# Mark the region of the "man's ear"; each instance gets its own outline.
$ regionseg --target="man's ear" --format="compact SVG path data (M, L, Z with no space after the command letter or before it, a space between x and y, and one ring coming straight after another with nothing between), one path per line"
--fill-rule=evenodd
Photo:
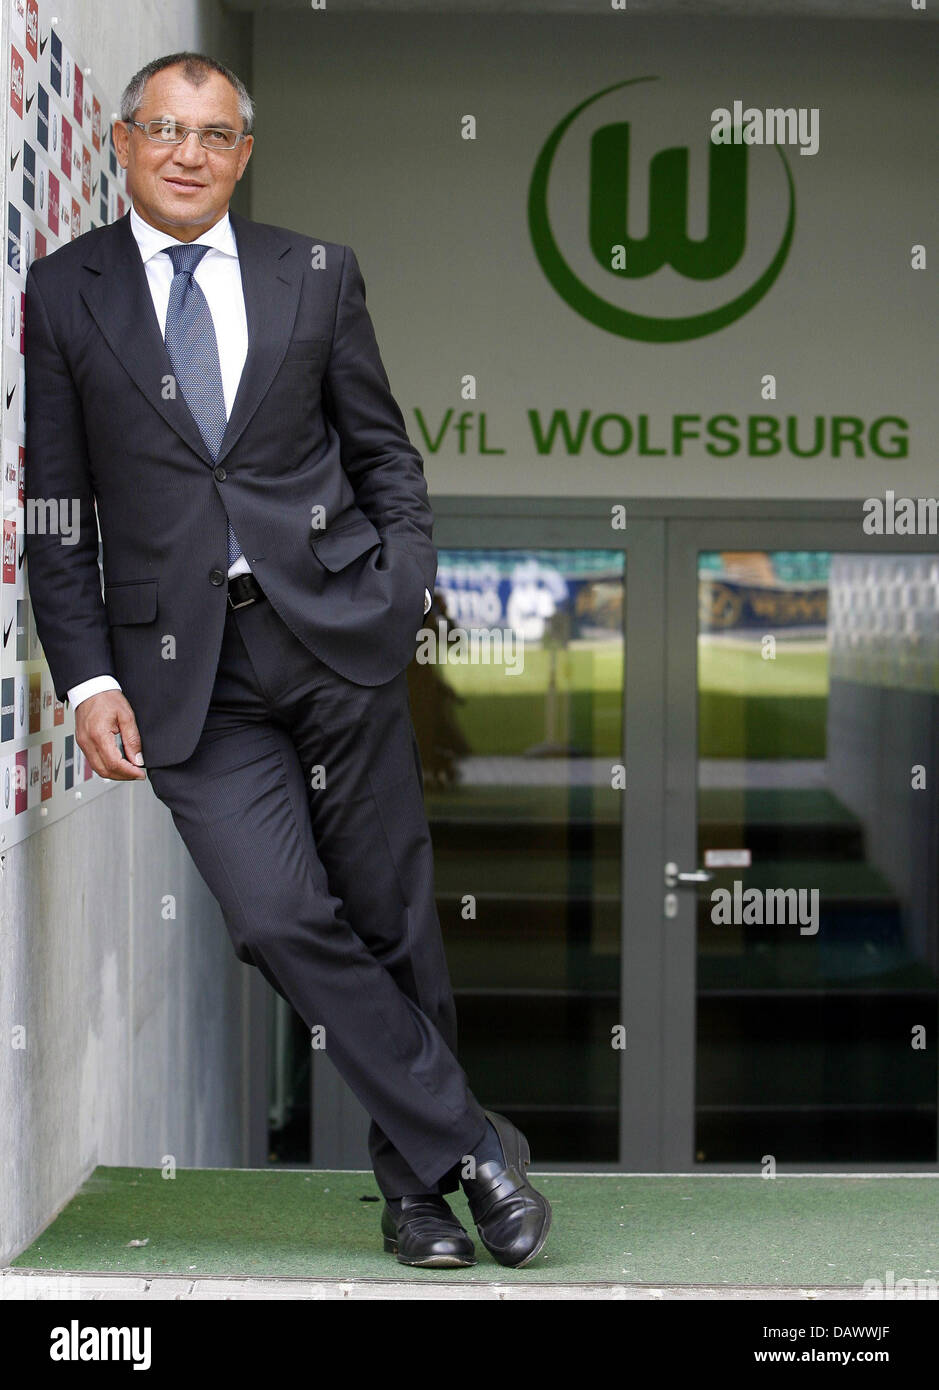
M245 152L242 156L243 161L240 166L237 176L237 181L241 179L246 168L253 148L254 137L249 135L243 143L243 148Z
M128 168L129 132L124 124L115 120L112 124L112 136L118 161L122 168Z

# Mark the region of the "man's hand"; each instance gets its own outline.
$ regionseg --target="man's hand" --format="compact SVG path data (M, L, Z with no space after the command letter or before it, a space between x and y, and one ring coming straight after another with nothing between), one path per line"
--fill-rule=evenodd
M131 705L120 691L106 690L82 700L75 711L76 739L82 751L96 773L107 780L138 780L146 777L145 769L135 764L136 756L141 753L141 740ZM126 757L122 757L115 737L119 732Z

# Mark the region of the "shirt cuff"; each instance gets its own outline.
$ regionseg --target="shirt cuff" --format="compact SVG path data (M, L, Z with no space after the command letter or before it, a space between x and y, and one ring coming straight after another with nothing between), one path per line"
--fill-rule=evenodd
M82 701L95 694L112 689L121 691L120 683L112 675L101 675L82 682L67 690L68 701L73 709Z
M426 615L432 605L432 599L429 590L425 587L425 593L424 614Z

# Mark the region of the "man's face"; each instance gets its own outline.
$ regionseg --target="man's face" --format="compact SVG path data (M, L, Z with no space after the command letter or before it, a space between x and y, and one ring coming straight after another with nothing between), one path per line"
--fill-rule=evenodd
M166 145L152 140L140 129L116 121L113 128L117 159L127 171L127 187L138 213L149 223L181 241L191 241L217 222L226 213L231 195L247 164L254 138L249 136L231 151L204 149L193 132L180 145ZM220 126L243 130L235 88L219 73L213 72L198 88L185 80L181 65L161 70L148 80L135 120L143 122L171 117L186 127Z

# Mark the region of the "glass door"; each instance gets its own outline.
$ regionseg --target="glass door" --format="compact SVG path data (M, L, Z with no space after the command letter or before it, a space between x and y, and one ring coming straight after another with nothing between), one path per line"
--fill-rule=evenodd
M666 1146L675 1168L709 1164L759 1169L769 1161L803 1167L924 1167L937 1163L937 1010L939 978L939 548L935 539L868 538L858 525L707 521L670 523L666 847L661 889L670 963L663 1007L669 1021L664 1061Z
M408 672L411 707L424 769L425 800L435 851L436 898L458 1011L460 1060L481 1103L510 1117L527 1135L540 1164L617 1164L619 1144L619 1052L611 1044L619 1013L623 783L614 770L623 764L625 552L607 546L439 549L434 605L424 622L425 638Z

